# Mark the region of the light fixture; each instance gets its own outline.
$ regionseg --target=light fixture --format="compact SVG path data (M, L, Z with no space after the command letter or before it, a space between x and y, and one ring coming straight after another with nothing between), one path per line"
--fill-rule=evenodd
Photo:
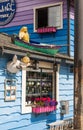
M37 60L36 59L33 63L33 68L35 69L39 69L39 61Z

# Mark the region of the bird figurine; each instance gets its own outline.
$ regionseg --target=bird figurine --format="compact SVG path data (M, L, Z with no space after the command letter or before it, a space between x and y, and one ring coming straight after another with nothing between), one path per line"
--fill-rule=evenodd
M31 65L30 64L30 58L28 56L24 56L21 60L21 62L25 64L27 66Z
M25 42L29 43L30 41L29 33L28 32L28 28L25 26L24 26L20 29L19 34L19 39L23 40Z
M20 64L21 64L20 60L18 60L16 55L14 55L13 59L7 63L7 70L11 73L17 73L20 69Z

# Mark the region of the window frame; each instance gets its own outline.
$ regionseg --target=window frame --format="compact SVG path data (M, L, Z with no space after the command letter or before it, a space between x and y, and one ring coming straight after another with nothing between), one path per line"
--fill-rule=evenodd
M22 67L22 114L29 113L33 112L32 111L32 107L31 106L27 106L27 108L25 103L27 102L25 102L26 90L26 68L24 67Z
M58 29L62 29L63 27L63 5L62 7L63 3L64 2L58 2L58 3L46 5L38 7L35 7L34 10L34 32L37 32L36 25L37 25L36 16L36 10L39 9L49 7L60 5L61 11L61 18L60 16L61 20L61 26L59 27L55 27Z
M31 113L32 112L32 106L31 105L29 106L29 105L26 105L26 99L25 98L26 97L26 71L27 71L26 67L22 67L22 107L21 108L22 109L21 112L22 114L25 114L25 113ZM53 71L53 89L52 90L54 90L54 91L52 91L52 94L55 97L54 95L54 91L55 91L55 94L56 94L56 100L59 101L59 68L58 71L55 72L55 71ZM57 81L54 83L54 80ZM54 79L54 77L56 77L56 79ZM54 74L54 73L56 73ZM55 75L55 76L54 75ZM55 87L56 86L56 87Z

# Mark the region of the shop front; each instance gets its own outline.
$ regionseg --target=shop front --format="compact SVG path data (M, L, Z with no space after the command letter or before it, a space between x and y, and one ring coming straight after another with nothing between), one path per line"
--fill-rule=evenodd
M0 84L1 88L0 92L1 96L0 95L1 109L2 113L0 113L1 118L1 122L0 127L1 128L5 130L9 129L20 129L24 130L29 129L35 130L34 127L41 130L47 129L47 124L51 122L56 121L61 118L60 103L61 100L68 100L69 102L69 108L71 109L72 101L71 97L73 97L68 93L73 93L72 87L73 89L73 81L72 79L73 75L71 66L73 66L73 58L64 55L56 54L56 56L52 56L38 52L32 51L22 47L17 46L13 44L10 36L2 34L0 34L0 54L1 52L0 60L1 64L0 65L0 79L1 77ZM14 67L15 73L11 68L7 68L8 63L10 63L14 60L13 65L14 65L15 59L14 59L16 54L17 58L17 62L18 60L20 64L16 65L16 70ZM23 57L25 57L28 56L30 60L30 63L27 67L25 64L21 63ZM69 113L64 113L66 114L63 118L67 116L72 115L71 110L70 111L69 109ZM4 116L5 116L5 120L4 120ZM7 126L7 129L6 128L5 126Z

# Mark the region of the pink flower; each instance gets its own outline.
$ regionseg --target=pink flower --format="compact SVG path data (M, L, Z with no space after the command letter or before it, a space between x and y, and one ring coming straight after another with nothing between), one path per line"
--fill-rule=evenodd
M50 102L51 100L51 98L49 97L47 97L47 101Z
M40 101L40 98L35 98L36 103L37 102Z
M49 98L51 97L38 97L33 100L34 102L35 100L36 105L41 106L56 106L58 104L56 100L54 99Z
M44 96L41 100L41 101L45 102L47 100Z

